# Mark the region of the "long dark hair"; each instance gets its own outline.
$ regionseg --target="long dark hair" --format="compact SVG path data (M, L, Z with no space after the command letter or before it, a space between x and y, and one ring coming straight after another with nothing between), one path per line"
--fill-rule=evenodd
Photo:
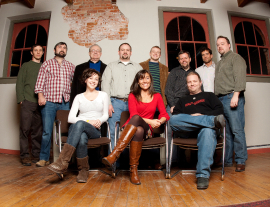
M141 70L136 74L133 82L130 88L130 93L134 93L132 94L136 97L137 101L141 101L142 100L141 93L141 89L138 83L139 83L139 80L145 77L146 74L149 74L151 81L150 88L148 90L151 97L156 93L154 90L153 83L153 79L151 74L150 71L144 69L142 70Z

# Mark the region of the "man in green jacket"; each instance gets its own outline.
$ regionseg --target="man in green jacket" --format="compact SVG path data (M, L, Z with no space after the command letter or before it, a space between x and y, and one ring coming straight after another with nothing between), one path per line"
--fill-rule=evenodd
M31 47L30 52L32 56L32 60L23 64L19 71L17 79L16 90L17 99L17 103L21 105L20 132L20 153L21 161L24 166L31 166L31 159L29 153L28 137L31 130L32 149L31 151L32 157L32 162L38 162L39 158L42 134L42 122L40 110L38 103L37 95L35 94L34 90L36 82L40 67L42 65L41 60L43 53L43 49L41 45L36 44Z

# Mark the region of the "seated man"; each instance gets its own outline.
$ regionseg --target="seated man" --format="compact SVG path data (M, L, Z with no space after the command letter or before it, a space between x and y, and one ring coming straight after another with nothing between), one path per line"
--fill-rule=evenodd
M211 92L202 92L201 89L202 82L198 73L194 72L190 72L187 76L187 84L190 95L180 98L175 107L173 111L173 115L170 120L170 125L172 129L175 133L179 135L183 138L187 138L197 136L198 155L197 170L196 174L197 180L197 189L207 189L209 184L209 180L211 168L210 168L213 163L213 158L217 142L216 135L216 128L220 128L225 126L225 120L223 116L223 105L215 95Z

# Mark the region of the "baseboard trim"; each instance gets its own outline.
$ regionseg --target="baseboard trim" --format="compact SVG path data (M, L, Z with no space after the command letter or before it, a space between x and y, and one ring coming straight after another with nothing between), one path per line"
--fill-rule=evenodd
M249 149L247 150L248 154L253 154L266 153L270 152L270 148L260 148L256 149Z
M20 155L20 150L15 150L5 149L1 149L0 147L0 153L5 154L11 154L16 155Z

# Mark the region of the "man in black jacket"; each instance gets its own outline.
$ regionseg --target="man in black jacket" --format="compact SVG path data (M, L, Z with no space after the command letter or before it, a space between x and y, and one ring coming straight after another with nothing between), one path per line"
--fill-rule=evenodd
M209 184L209 179L211 170L211 166L213 163L213 158L217 142L216 135L216 128L220 128L225 126L225 120L223 115L223 105L215 95L211 92L202 92L201 88L202 82L198 73L194 72L190 72L187 76L187 85L190 95L180 98L176 104L173 111L173 115L170 120L170 125L173 131L181 137L186 138L197 136L198 155L197 170L196 174L197 180L197 189L207 189Z
M100 59L100 58L102 54L102 49L99 45L95 44L89 48L89 53L90 59L89 61L76 66L75 70L72 84L71 88L70 103L70 108L76 95L81 93L85 92L86 89L84 85L81 84L80 79L82 74L85 69L90 68L95 69L101 73L101 77L107 65L103 63Z

